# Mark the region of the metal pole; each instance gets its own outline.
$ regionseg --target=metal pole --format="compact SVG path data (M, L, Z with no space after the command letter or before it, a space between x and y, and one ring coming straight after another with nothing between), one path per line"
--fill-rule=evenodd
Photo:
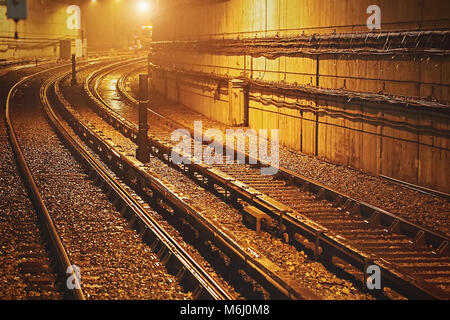
M150 78L151 72L151 52L149 52L147 58L147 66L148 68L147 73Z
M137 141L138 146L136 154L136 158L143 163L148 163L150 160L148 141L147 133L148 131L147 115L148 99L148 75L144 74L139 74L139 101L138 105L139 111L139 127Z
M71 85L73 86L77 85L76 72L76 65L75 54L72 54L72 74Z

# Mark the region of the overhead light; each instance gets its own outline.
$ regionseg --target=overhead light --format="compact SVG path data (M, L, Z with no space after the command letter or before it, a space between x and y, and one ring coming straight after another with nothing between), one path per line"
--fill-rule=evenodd
M148 2L146 1L139 1L138 6L138 8L139 10L144 12L149 10L150 6Z

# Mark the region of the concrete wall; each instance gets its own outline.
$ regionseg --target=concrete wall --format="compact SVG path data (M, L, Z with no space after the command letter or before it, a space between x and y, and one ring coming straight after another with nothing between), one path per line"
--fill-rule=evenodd
M154 73L154 79L153 84L155 89L170 100L179 102L208 117L208 118L223 122L225 119L229 120L229 100L227 88L223 87L219 94L216 94L217 90L217 86L212 86L207 83L204 83L190 80L184 81L180 78L176 77L172 74L168 73Z
M400 108L396 109L385 105L376 105L360 103L341 103L324 98L318 99L311 97L300 98L288 97L281 97L262 92L251 92L249 108L249 126L256 129L263 128L280 129L280 140L288 147L341 164L359 169L374 174L381 174L432 188L449 191L447 172L450 168L449 153L449 117L431 113L417 112ZM300 108L281 107L274 104L265 104L258 101L261 97L267 100L272 99L296 105ZM417 130L418 127L427 127L440 133L435 133ZM381 117L385 124L370 119ZM404 123L403 127L397 124ZM447 137L441 135L446 133Z
M15 24L13 20L7 19L6 14L6 6L0 6L0 58L4 59L9 58L36 57L57 57L59 54L59 44L56 40L68 38L73 39L79 36L79 30L69 30L66 25L66 21L69 16L66 11L68 4L45 1L28 1L28 16L27 20L19 21L17 25L17 29L19 36L19 40L14 40Z
M7 19L6 14L6 6L0 6L0 59L28 57L59 57L59 39L87 39L88 51L105 51L111 49L127 49L130 43L134 45L134 34L140 35L141 26L151 24L149 12L140 12L133 1L98 1L94 3L90 1L52 0L28 0L28 19L18 22L19 41L14 41L15 24L13 20ZM81 9L81 30L68 30L66 22L70 15L66 10L70 4L78 4Z
M366 12L369 5L377 5L381 8L382 30L412 30L420 27L426 29L448 27L450 7L450 2L445 0L255 0L191 1L184 5L178 5L170 9L176 0L159 1L161 8L169 7L154 23L159 26L155 29L155 39L173 40L178 39L195 39L214 36L219 38L226 37L263 36L277 33L281 36L303 33L309 34L313 33L350 32L367 30L366 21L369 16Z
M449 164L449 112L437 113L430 108L414 109L389 103L351 102L303 94L294 95L281 92L250 89L248 111L248 125L253 128L280 129L280 142L293 149L374 174L381 174L450 193L448 180ZM159 14L154 25L154 39L158 41L267 37L277 36L281 38L294 35L368 32L366 21L369 16L366 12L367 6L375 4L381 7L381 31L404 30L450 30L450 2L445 0L424 1L420 0L371 1L361 0L240 0L212 1L192 1L187 5L181 5L176 1L161 1ZM437 104L448 106L450 99L450 56L427 54L356 55L338 54L322 56L280 56L274 59L238 54L197 52L186 45L185 49L160 49L154 52L152 62L156 65L183 71L193 71L232 77L244 76L269 83L288 84L381 95L386 96L412 97L417 100L433 101ZM229 96L225 90L219 95L204 89L204 83L190 79L174 78L171 72L161 72L153 79L158 91L215 120L231 125L236 124L229 106Z

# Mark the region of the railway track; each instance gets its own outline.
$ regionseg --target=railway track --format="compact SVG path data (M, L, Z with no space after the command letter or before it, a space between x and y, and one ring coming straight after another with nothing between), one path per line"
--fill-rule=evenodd
M29 192L31 200L36 210L39 230L43 234L48 245L47 249L51 256L55 264L56 273L60 281L72 265L51 217L41 196L30 169L26 161L21 147L18 140L16 132L11 119L12 105L11 101L18 88L27 81L36 76L48 71L47 69L26 77L21 80L14 85L9 92L7 97L5 118L10 140L20 172ZM41 245L31 243L22 247L25 249L24 257L34 259L26 261L22 264L22 268L29 269L29 273L49 273L49 267L43 254ZM45 290L52 286L56 286L56 278L48 277L36 282L36 285L41 287L40 291ZM84 293L79 289L75 288L72 293L74 298L84 300ZM79 285L77 277L74 277L75 285ZM56 70L61 67L57 67L50 70ZM72 269L72 276L74 272Z
M0 152L2 156L0 163L0 196L1 200L0 210L2 214L0 220L0 232L2 236L0 243L1 251L0 264L4 267L1 279L0 298L5 299L62 299L66 293L58 287L58 275L52 266L52 261L46 246L46 240L40 230L35 212L19 173L15 164L13 151L10 147L9 138L6 127L4 110L0 110L3 119L0 123Z
M336 297L355 299L355 287L348 282L339 279L331 275L323 266L304 261L303 253L297 254L292 246L275 241L273 237L267 234L258 234L244 226L241 221L242 217L236 209L230 210L229 205L220 205L221 201L207 192L199 191L183 182L183 178L178 177L169 171L156 169L164 176L170 175L173 184L182 188L183 192L188 192L193 198L188 195L189 202L202 210L199 214L203 216L217 229L226 231L225 239L229 235L246 252L252 253L246 259L250 259L254 256L259 257L261 262L267 265L267 270L273 270L277 274L288 275L284 281L304 288L313 288L316 296L307 293L299 295L305 298L311 298L315 299L322 296L327 298ZM110 132L116 128L121 128L129 133L127 129L116 124L113 115L102 114L106 109L96 109L100 114L112 121L112 127L105 129ZM130 141L122 141L114 134L108 134L116 144L123 146L130 144ZM166 167L163 163L158 160L149 167L157 168ZM357 299L370 299L369 294L356 293ZM303 279L303 274L313 275L306 281L297 281ZM236 261L231 264L237 268L243 264ZM117 103L116 108L126 110L125 106ZM108 84L105 89L110 91L114 87ZM205 201L211 202L211 206L204 207ZM95 126L104 127L97 120ZM231 224L233 231L227 229ZM226 246L222 247L226 252ZM114 101L118 100L112 96Z
M240 205L244 203L244 214L257 221L258 228L264 228L264 222L275 221L280 235L287 241L302 248L308 248L318 259L339 265L344 269L356 269L360 271L364 281L367 277L366 270L369 265L375 264L381 268L383 283L410 298L448 299L449 289L450 261L448 255L449 238L445 236L409 222L400 217L351 198L281 167L276 177L261 176L259 168L268 164L258 160L256 165L214 165L208 166L201 164L180 165L179 169L206 188L221 194L229 201ZM97 89L108 70L100 70L89 77L85 83L85 88L89 95L96 101L98 112L122 132L132 139L136 139L137 129L136 124L122 117L102 98ZM152 121L150 126L152 135L149 139L153 155L169 163L172 147L170 140L170 131L183 126L150 110ZM136 107L137 101L127 93L123 86L124 76L117 81L117 88L124 100ZM249 163L249 155L245 154L246 163Z
M166 218L183 229L183 234L192 234L193 242L213 260L222 260L218 262L226 265L226 272L232 275L234 281L240 278L241 287L249 289L240 290L245 298L269 298L319 299L310 290L292 282L283 275L280 269L266 258L257 254L248 247L243 247L235 240L204 218L198 210L187 202L182 197L171 191L169 187L144 170L138 161L125 156L122 147L118 146L104 137L101 132L96 132L91 125L83 125L74 116L77 112L60 92L60 85L56 84L57 95L63 106L63 111L65 118L71 125L74 130L92 149L97 151L102 159L108 166L114 170L117 176L131 186L152 204L166 210ZM117 69L117 63L105 68L113 70ZM116 150L109 153L104 150Z
M146 215L144 207L131 196L69 132L66 126L52 110L50 89L59 76L51 77L40 86L40 79L35 78L50 70L23 79L12 88L8 97L6 117L12 143L17 156L17 162L23 173L48 238L58 263L58 274L67 279L66 270L75 263L80 266L83 279L81 286L76 285L74 290L69 290L75 299L112 297L121 298L129 297L175 299L230 299L231 295L210 277L177 243ZM40 100L46 111L32 109L24 100L33 98L40 87ZM139 222L142 228L139 236L133 233L124 220L120 218L121 214ZM41 142L43 137L44 143L41 150L46 156L36 158L35 143ZM140 237L150 244L149 248L141 243ZM144 295L140 296L132 295L141 289ZM185 290L178 289L178 283L182 285ZM60 145L59 140L63 141L66 146ZM148 248L154 249L151 255ZM25 99L25 89L28 94ZM72 204L69 198L74 198ZM77 209L82 213L76 214Z
M141 196L151 206L159 212L164 212L166 217L181 230L180 232L205 254L215 267L221 272L226 273L226 278L240 293L243 298L257 299L266 298L273 298L315 299L319 298L308 289L289 281L280 271L278 267L263 257L259 256L249 248L240 246L237 242L215 227L199 213L197 209L190 205L168 187L153 176L143 170L135 159L128 159L109 141L99 132L92 131L92 126L83 124L72 115L76 112L61 93L58 80L55 86L56 95L62 106L61 111L66 120L91 149L97 151L100 157L115 173L119 177L118 181L125 181L139 191ZM132 224L141 233L146 231L145 221L131 214ZM161 254L166 258L166 254Z

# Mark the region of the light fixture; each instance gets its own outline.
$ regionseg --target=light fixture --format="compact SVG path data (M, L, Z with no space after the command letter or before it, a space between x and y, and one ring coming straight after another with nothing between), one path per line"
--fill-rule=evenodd
M148 11L149 7L150 7L148 2L146 1L139 1L138 4L138 9L143 12Z

